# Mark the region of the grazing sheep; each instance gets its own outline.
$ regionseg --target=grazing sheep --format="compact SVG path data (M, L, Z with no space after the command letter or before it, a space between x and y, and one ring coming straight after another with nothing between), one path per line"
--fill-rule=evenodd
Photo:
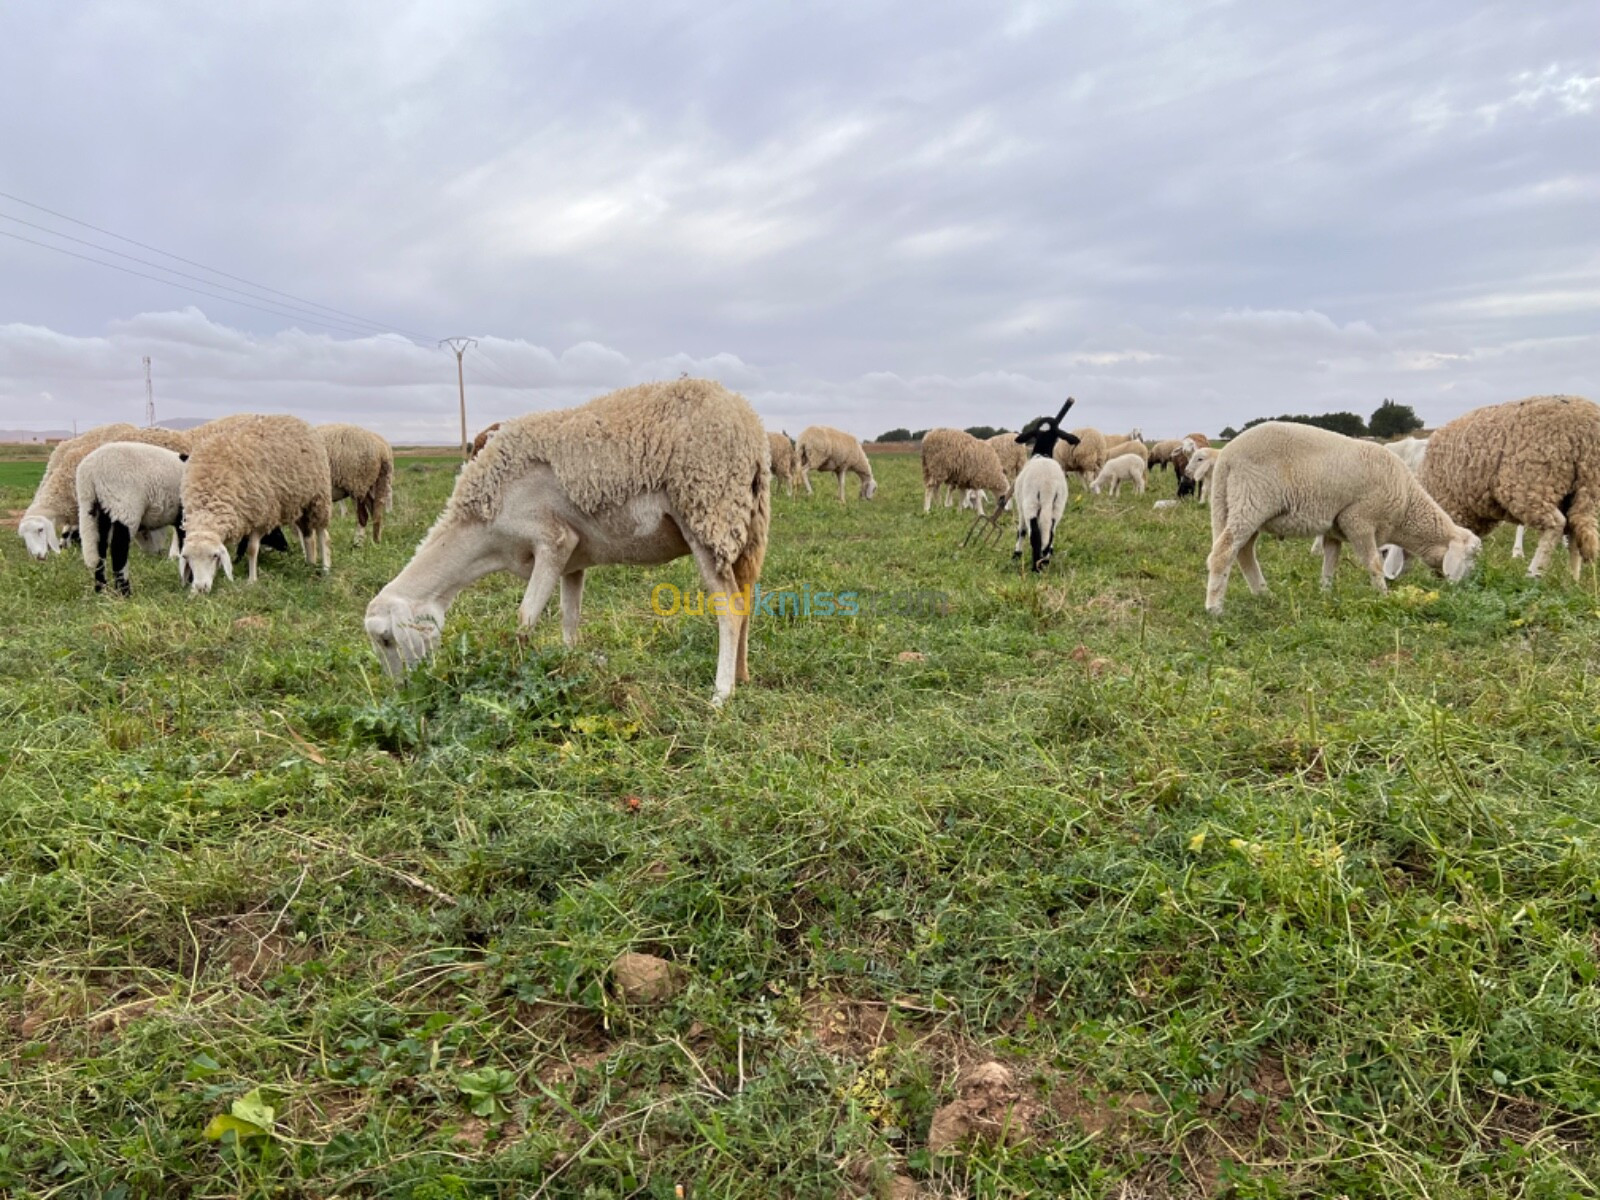
M1049 565L1053 555L1053 538L1068 499L1068 484L1065 472L1053 456L1033 455L1028 459L1013 485L1017 519L1017 537L1012 557L1014 561L1020 557L1024 538L1028 538L1031 554L1031 570L1041 572Z
M1378 543L1391 542L1420 557L1452 582L1459 582L1471 569L1482 543L1477 535L1453 522L1397 457L1379 447L1311 426L1273 421L1251 427L1221 450L1212 469L1212 547L1208 559L1207 610L1220 614L1229 576L1236 558L1253 593L1264 594L1267 586L1255 556L1255 545L1262 531L1281 537L1324 536L1323 588L1331 588L1342 544L1347 541L1381 593L1387 590Z
M840 502L845 503L845 474L852 471L859 480L860 499L870 500L874 497L877 485L869 462L859 439L843 431L825 426L811 426L803 430L797 441L799 478L808 495L813 494L809 476L811 471L831 472L837 474Z
M1029 456L1026 446L1018 443L1016 435L1009 433L1000 433L986 439L986 443L995 451L1007 480L1013 482L1026 463Z
M1219 451L1207 446L1197 448L1189 457L1183 475L1195 484L1197 491L1197 497L1201 503L1207 503L1207 491L1206 482Z
M336 502L348 497L355 502L357 527L355 542L360 545L370 516L373 542L380 545L384 508L392 506L393 451L389 443L378 434L355 425L334 423L316 426L316 432L326 448L329 462L332 501Z
M1181 439L1164 439L1150 445L1147 457L1147 466L1153 469L1167 468L1171 467L1173 454L1181 448Z
M295 524L307 562L313 562L316 545L320 542L323 571L331 569L329 526L332 508L329 462L323 442L309 425L294 416L243 414L212 422L189 456L181 491L185 538L180 554L180 575L198 595L211 591L218 567L232 580L232 561L227 546L236 539L247 535L248 580L255 583L258 552L263 535L284 524Z
M1138 439L1125 439L1109 445L1107 451L1107 461L1125 454L1135 453L1148 462L1149 450L1145 443Z
M159 532L170 526L176 530L171 549L175 557L183 539L180 493L184 469L183 458L174 451L152 444L120 441L104 444L83 457L76 470L75 488L79 506L78 518L84 562L94 574L96 593L106 589L105 559L109 551L116 589L124 596L132 594L127 565L130 545L134 540L151 553L160 554L162 547Z
M1131 482L1135 485L1137 493L1141 495L1146 491L1146 455L1139 453L1128 453L1110 459L1106 462L1090 485L1090 490L1099 495L1105 487L1109 486L1111 496L1117 496L1123 483Z
M771 469L772 479L784 481L787 496L792 498L794 494L794 479L797 468L797 456L794 443L786 433L772 433L768 432L771 457Z
M945 507L949 507L954 490L961 489L974 502L979 515L984 515L982 492L990 491L1003 500L1011 490L997 454L986 442L960 430L949 428L936 428L925 433L921 445L921 467L925 490L924 513L930 512L935 493L943 491ZM962 508L967 507L968 499L963 499Z
M529 579L518 615L521 626L533 626L560 584L563 641L570 647L577 636L585 570L602 565L656 566L692 554L710 596L700 603L718 616L719 646L714 702L721 704L748 675L747 652L752 595L765 556L770 517L770 450L761 421L743 398L711 380L678 379L621 389L575 408L532 414L508 421L480 456L462 468L449 501L407 566L368 604L364 625L387 672L397 677L437 647L448 606L466 586L501 569Z
M1069 475L1077 474L1085 487L1090 487L1094 479L1106 463L1108 444L1103 434L1093 428L1082 428L1072 431L1077 442L1059 442L1056 447L1055 458Z
M477 457L482 451L490 438L501 426L502 422L495 422L486 427L476 435L470 445L468 457L469 461Z
M1570 572L1576 581L1584 564L1600 555L1600 536L1596 527L1596 510L1600 503L1600 406L1574 396L1541 396L1472 410L1432 433L1419 475L1423 485L1452 518L1481 537L1503 521L1513 521L1539 531L1540 538L1526 573L1531 577L1542 575L1560 538L1568 534Z
M31 557L41 560L61 550L62 540L76 531L79 509L76 487L76 469L87 454L102 445L123 441L156 445L182 453L189 448L191 434L156 427L140 428L123 422L95 428L57 445L50 455L45 472L33 498L18 525L18 530Z

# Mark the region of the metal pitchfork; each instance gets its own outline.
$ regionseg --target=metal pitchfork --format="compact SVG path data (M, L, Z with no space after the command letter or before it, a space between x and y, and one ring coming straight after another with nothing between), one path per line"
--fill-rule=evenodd
M990 514L976 516L960 546L964 550L969 544L978 548L991 549L1000 545L1004 530L1000 523L1000 519L1007 507L1010 496L997 499L996 506Z

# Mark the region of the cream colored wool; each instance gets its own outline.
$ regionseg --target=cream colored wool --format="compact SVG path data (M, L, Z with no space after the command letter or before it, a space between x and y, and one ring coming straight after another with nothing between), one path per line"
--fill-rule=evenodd
M355 425L334 423L316 426L316 432L327 450L330 472L331 496L333 503L348 497L356 502L358 527L364 528L367 514L371 513L374 529L374 542L381 541L382 513L392 506L393 451L389 443L378 434Z
M1014 484L1017 476L1025 466L1029 457L1030 451L1028 446L1016 442L1016 434L1008 432L995 435L985 440L988 445L995 450L1003 471L1007 480Z
M1541 572L1559 535L1569 534L1573 576L1600 554L1595 515L1600 504L1600 406L1577 396L1540 396L1472 410L1435 431L1428 440L1419 475L1424 487L1455 520L1481 536L1504 520L1541 530L1541 543L1528 570L1533 576Z
M871 500L877 488L870 463L859 439L842 430L821 425L807 427L800 435L796 442L800 479L808 494L812 494L809 473L815 471L836 473L839 481L843 500L844 473L849 472L856 474L860 483L860 497Z
M181 516L180 493L185 464L177 452L149 443L118 441L99 446L84 457L76 472L76 491L79 503L78 522L83 560L92 572L101 567L95 512L103 513L111 522L125 526L131 536L149 552L160 552L154 534L176 524Z
M539 463L549 464L565 492L582 511L592 514L652 491L663 491L692 534L712 552L719 572L727 573L744 556L764 557L769 515L769 448L761 421L743 398L711 380L679 379L621 389L574 408L527 415L504 422L477 458L463 467L438 528L453 520L492 521L499 511L507 485Z
M921 466L925 492L924 512L929 511L935 492L946 487L960 491L982 489L1002 499L1009 494L1010 485L995 451L989 444L961 430L949 428L936 428L925 433L921 445ZM980 498L978 508L983 512Z
M1137 493L1143 495L1147 484L1147 465L1143 453L1130 452L1109 458L1095 477L1090 486L1092 492L1099 494L1109 488L1111 496L1117 496L1123 483L1132 483Z
M1306 425L1269 421L1246 430L1217 453L1210 469L1213 544L1208 560L1207 609L1220 613L1229 574L1236 558L1253 593L1267 590L1254 550L1261 532L1286 538L1324 536L1323 587L1331 587L1341 547L1346 541L1380 593L1387 589L1379 543L1394 543L1458 583L1469 571L1482 543L1473 532L1454 523L1399 459L1379 446Z
M95 428L61 443L52 451L43 477L19 525L49 522L49 537L54 541L57 528L63 531L75 528L78 519L77 470L84 457L101 445L122 441L154 445L180 453L188 452L190 441L189 433L158 428L143 428L124 423L116 423Z
M294 416L242 414L210 423L190 454L181 489L186 537L182 558L220 547L224 553L241 537L263 535L285 524L296 525L303 537L326 531L331 519L332 501L328 456L322 441L309 424Z
M1147 466L1151 468L1157 468L1171 465L1173 456L1181 447L1181 439L1162 439L1150 445L1147 456Z
M786 485L787 494L792 497L794 493L794 479L798 469L797 454L794 444L786 433L769 432L767 436L769 441L772 479L783 481Z
M1137 454L1148 466L1149 450L1148 445L1137 439L1127 439L1108 446L1106 453L1108 461L1127 454Z
M1090 485L1108 460L1108 442L1102 433L1092 428L1081 428L1071 431L1080 441L1077 445L1070 444L1064 439L1056 444L1054 456L1068 474L1077 473L1086 487Z

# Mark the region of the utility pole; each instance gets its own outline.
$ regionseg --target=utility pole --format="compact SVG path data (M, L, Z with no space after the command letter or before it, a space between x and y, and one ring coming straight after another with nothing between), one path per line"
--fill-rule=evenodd
M155 427L155 409L153 397L153 388L151 376L151 359L148 355L143 357L143 363L145 372L146 392L146 422L148 427Z
M462 362L465 349L476 344L476 339L464 337L453 337L442 340L439 344L443 346L448 345L454 352L458 361L458 387L460 403L461 443L461 451L464 461L469 455L469 446L464 391L464 379Z

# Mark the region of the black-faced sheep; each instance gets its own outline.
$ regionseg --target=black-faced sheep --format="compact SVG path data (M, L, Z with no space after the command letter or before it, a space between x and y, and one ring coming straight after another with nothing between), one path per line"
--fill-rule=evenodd
M210 423L205 437L197 440L186 467L181 494L186 537L180 555L180 573L197 594L211 591L219 567L231 580L233 567L228 548L234 540L247 535L248 580L254 582L261 538L283 524L295 525L308 562L315 562L315 547L320 543L323 571L331 568L329 529L332 505L328 458L324 445L311 426L294 416L241 414Z
M1540 532L1539 542L1527 569L1529 577L1541 576L1563 534L1570 538L1569 560L1572 577L1578 579L1584 562L1593 561L1600 552L1595 516L1600 505L1600 406L1574 396L1542 396L1473 410L1439 428L1430 437L1419 474L1424 487L1455 520L1482 536L1503 521L1513 521Z
M748 675L747 653L752 594L764 558L770 519L770 447L759 419L744 398L709 380L679 379L622 389L575 408L534 414L507 421L478 457L462 468L447 506L406 566L367 606L364 626L388 673L397 676L432 652L439 641L448 607L464 588L494 571L506 571L529 579L518 617L524 628L534 624L560 585L563 640L570 646L576 641L586 569L611 563L650 567L692 554L710 596L706 604L718 617L719 647L714 703L722 703Z
M837 475L840 503L845 502L845 476L847 472L855 473L859 481L859 497L870 501L875 495L877 487L871 466L859 439L841 430L824 426L811 426L803 430L797 441L798 465L800 480L808 495L813 494L809 477L810 471L831 472Z
M1220 451L1212 469L1212 546L1208 561L1206 608L1220 614L1228 581L1235 558L1253 592L1263 594L1267 587L1255 555L1255 544L1262 531L1284 538L1324 536L1323 587L1331 588L1341 548L1346 540L1380 592L1387 590L1379 542L1391 542L1418 556L1452 582L1459 582L1470 570L1482 545L1477 535L1453 522L1398 458L1379 447L1314 427L1286 422L1266 422L1245 431Z

